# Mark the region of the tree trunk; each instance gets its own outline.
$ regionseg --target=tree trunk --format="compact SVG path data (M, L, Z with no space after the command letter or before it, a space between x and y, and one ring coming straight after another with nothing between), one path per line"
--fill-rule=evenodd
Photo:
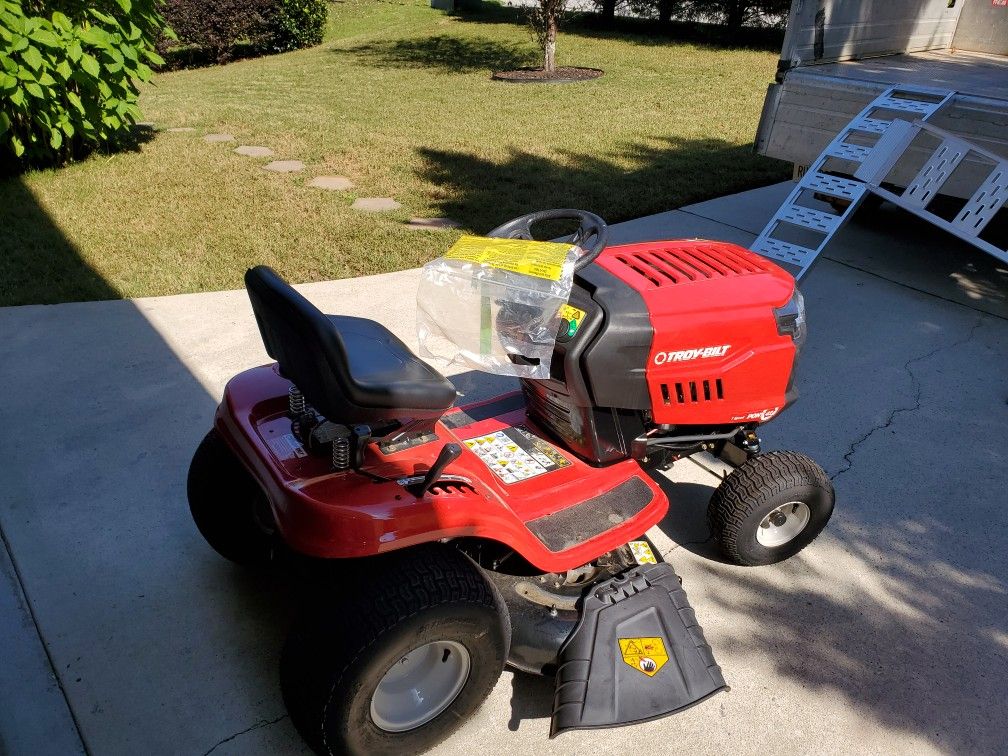
M557 31L558 25L557 20L555 15L551 14L547 18L546 22L547 26L546 33L546 39L544 49L544 70L549 73L554 72L556 67L555 60Z
M742 27L745 16L746 7L747 3L743 0L731 0L728 5L727 22L727 28L733 38Z
M611 26L614 21L616 4L616 0L603 0L601 7L601 17L606 26Z
M658 7L658 14L660 26L668 26L670 23L674 5L674 0L659 0Z

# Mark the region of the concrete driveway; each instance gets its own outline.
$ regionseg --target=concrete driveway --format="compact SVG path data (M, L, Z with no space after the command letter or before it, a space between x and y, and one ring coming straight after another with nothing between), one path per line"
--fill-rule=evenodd
M861 753L1003 752L1008 733L1003 713L1008 694L1008 378L1008 274L991 259L894 210L862 217L840 235L804 283L811 333L799 367L800 402L764 429L765 447L801 449L819 460L835 481L838 509L826 533L800 556L774 568L742 569L712 559L703 514L715 478L687 460L674 467L670 516L652 533L680 574L732 690L675 717L620 730L573 733L547 740L552 682L506 671L487 704L438 753ZM285 579L235 568L209 550L189 520L184 491L188 458L207 428L228 376L266 360L244 291L147 299L0 309L0 520L5 548L0 553L0 753L174 754L300 753L304 748L285 715L276 677L278 652L295 607ZM789 187L779 185L616 226L617 240L698 235L748 243ZM412 343L415 270L381 276L308 285L300 289L325 311L373 317ZM509 381L470 372L456 379L469 400L492 395Z

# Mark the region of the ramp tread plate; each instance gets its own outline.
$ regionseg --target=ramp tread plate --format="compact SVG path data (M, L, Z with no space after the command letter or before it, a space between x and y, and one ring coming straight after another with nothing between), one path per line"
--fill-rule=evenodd
M872 102L872 107L877 108L884 108L890 110L904 111L910 113L921 115L928 115L934 112L944 101L940 103L934 103L925 101L905 99L891 95L883 95Z
M902 194L902 204L908 205L912 204L918 207L925 207L935 195L964 157L969 150L969 146L959 140L944 140L921 168Z
M796 205L790 205L781 209L778 216L778 220L815 231L820 233L829 234L842 222L841 216L834 215L826 212Z
M855 200L861 198L866 190L865 184L851 180L816 172L818 173L809 173L801 180L800 185L810 190L841 199Z
M851 144L844 142L840 142L829 145L824 152L829 156L861 163L870 153L872 148L864 146Z
M849 126L850 129L877 134L883 134L891 121L869 117L856 118Z
M962 233L975 237L980 233L1008 199L1008 162L1004 162L997 165L966 204L954 220L953 225L961 229Z
M758 239L751 249L755 252L776 260L805 268L817 254L815 250L768 237Z

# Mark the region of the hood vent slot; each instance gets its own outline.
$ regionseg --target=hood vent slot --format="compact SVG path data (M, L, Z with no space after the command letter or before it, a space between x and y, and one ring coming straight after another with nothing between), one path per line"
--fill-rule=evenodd
M762 273L770 270L767 263L740 254L721 245L695 244L655 247L641 251L615 254L614 259L656 287L661 287L695 281Z

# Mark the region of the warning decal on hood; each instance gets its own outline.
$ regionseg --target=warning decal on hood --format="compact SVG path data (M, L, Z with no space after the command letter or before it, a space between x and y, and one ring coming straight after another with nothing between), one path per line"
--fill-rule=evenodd
M503 430L465 440L466 446L478 456L504 483L511 484L571 465L570 461L545 440L536 436L523 427L511 427Z

